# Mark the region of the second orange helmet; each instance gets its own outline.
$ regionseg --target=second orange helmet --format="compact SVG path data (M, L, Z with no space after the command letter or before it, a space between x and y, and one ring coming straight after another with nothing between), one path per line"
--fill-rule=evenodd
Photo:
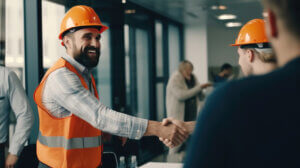
M241 29L237 38L235 42L235 44L231 44L231 46L238 46L252 44L265 43L269 43L265 31L265 23L263 19L253 19L245 24Z

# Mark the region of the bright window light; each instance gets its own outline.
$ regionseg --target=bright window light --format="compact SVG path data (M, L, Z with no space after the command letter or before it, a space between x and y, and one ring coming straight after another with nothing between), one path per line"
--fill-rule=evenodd
M226 22L226 27L238 27L242 26L242 23L240 22L228 22L227 24Z
M235 19L238 17L236 15L230 14L221 14L223 15L219 15L218 18L220 20L228 20Z

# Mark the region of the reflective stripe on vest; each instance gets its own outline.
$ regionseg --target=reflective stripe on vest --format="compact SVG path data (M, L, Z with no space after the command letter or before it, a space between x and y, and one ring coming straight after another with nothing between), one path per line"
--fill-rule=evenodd
M101 136L92 137L88 137L76 138L67 139L63 136L43 136L40 131L39 133L38 139L41 144L42 144L49 147L61 147L67 150L71 149L86 148L90 148L97 147L101 146Z

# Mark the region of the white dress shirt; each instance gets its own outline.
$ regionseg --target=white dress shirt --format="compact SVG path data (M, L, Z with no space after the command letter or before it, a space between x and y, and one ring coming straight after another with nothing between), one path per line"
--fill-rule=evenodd
M9 118L9 114L12 109L16 117L16 124L15 131L12 138L9 149L9 153L16 155L20 154L29 136L31 129L33 125L34 116L27 97L20 81L14 72L4 67L0 66L0 143L3 143L7 141L8 137Z

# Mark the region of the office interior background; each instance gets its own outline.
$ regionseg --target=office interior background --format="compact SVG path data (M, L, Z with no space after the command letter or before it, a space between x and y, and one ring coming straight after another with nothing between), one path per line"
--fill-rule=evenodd
M66 53L58 38L61 20L68 9L75 5L83 4L93 7L104 24L111 28L102 34L101 45L101 56L99 64L93 71L100 94L100 101L107 106L115 110L128 114L148 119L160 121L166 117L165 98L167 81L171 74L177 70L180 61L186 59L192 62L194 66L194 73L201 83L212 81L212 75L218 73L220 66L224 63L229 63L234 66L235 76L240 78L241 74L238 65L238 56L235 48L228 45L234 42L242 25L253 18L262 18L262 8L259 0L0 0L0 64L13 69L17 74L23 83L35 114L35 123L27 147L23 150L24 158L34 160L35 146L38 133L38 115L36 105L33 100L33 93L44 73L59 57ZM137 155L139 165L149 161L167 151L166 147L155 137L146 137L139 141L131 140L123 147L118 143L118 139L115 137L104 145L106 151L113 151L120 155ZM14 116L11 114L10 134L13 134L15 122Z

